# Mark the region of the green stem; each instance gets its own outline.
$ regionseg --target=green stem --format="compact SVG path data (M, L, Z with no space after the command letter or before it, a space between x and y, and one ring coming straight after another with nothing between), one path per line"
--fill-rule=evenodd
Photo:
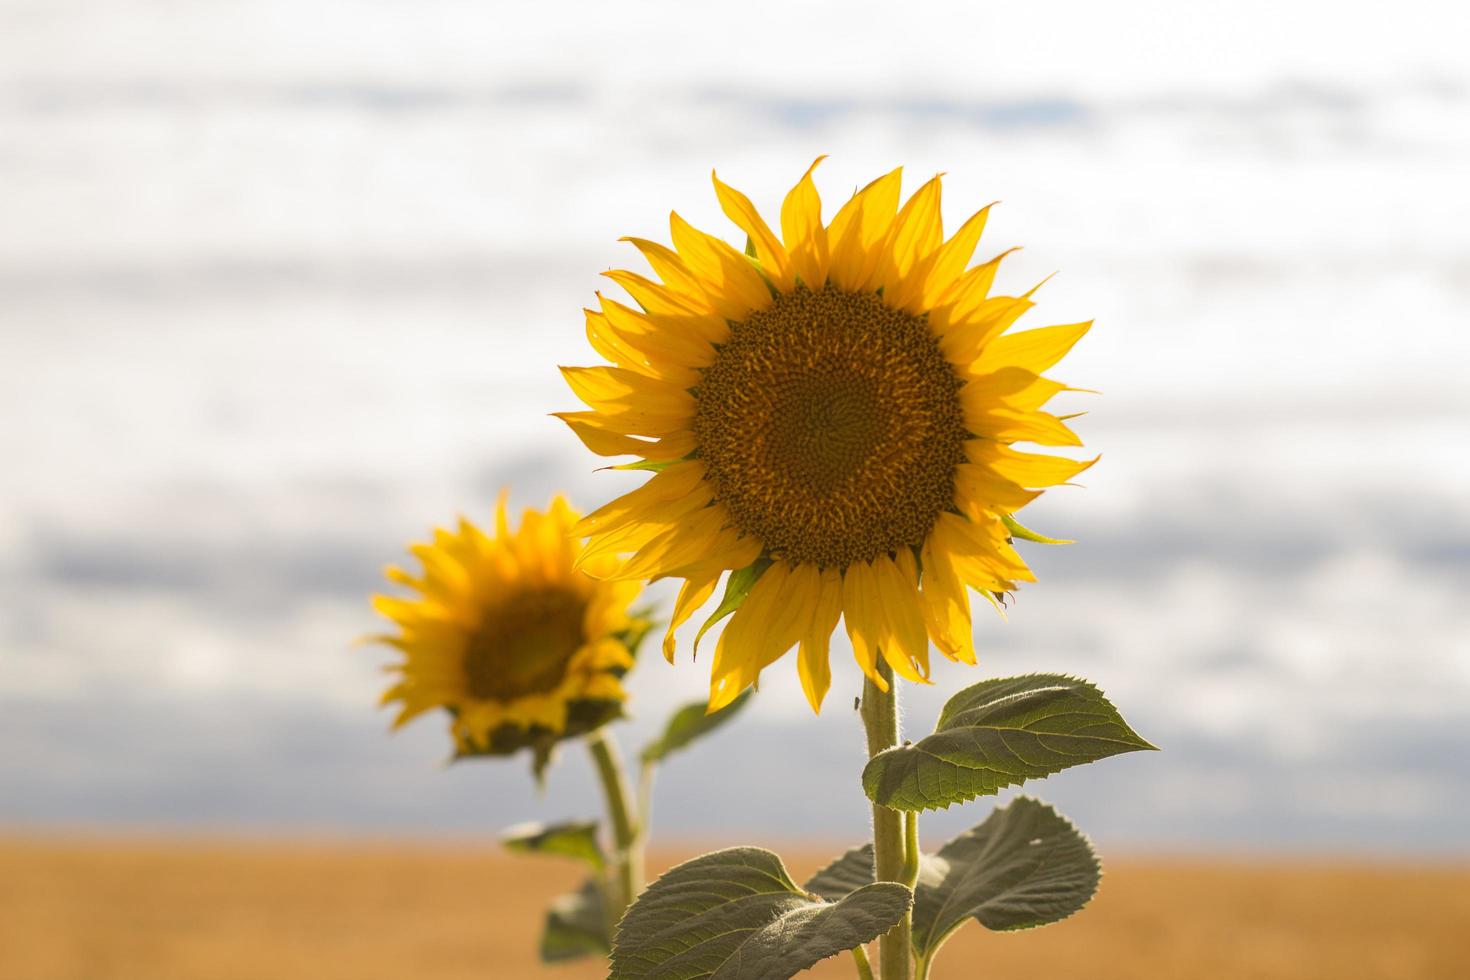
M615 924L642 889L644 859L641 829L634 816L632 801L619 751L615 742L606 734L605 729L599 728L587 737L587 743L605 794L609 818L612 826L615 849L613 856L614 894L610 895L610 919Z
M869 758L900 743L896 683L890 668L880 660L877 670L889 689L883 691L872 678L866 678L861 708L867 739ZM908 864L905 819L901 812L874 804L873 809L873 831L875 878L879 881L893 881L908 884ZM911 914L906 916L879 940L880 980L910 980Z
M914 980L928 980L931 958L927 955L918 959L915 973Z
M860 980L875 980L871 964L865 946L858 946L851 951L855 961Z
M911 890L915 888L918 879L920 868L920 852L917 829L917 812L907 811L904 815L905 843L905 859L903 875L903 881Z

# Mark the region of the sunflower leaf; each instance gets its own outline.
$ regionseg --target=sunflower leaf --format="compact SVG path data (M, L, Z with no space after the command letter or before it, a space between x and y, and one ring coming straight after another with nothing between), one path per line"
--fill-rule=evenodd
M694 741L718 728L730 720L748 701L752 691L746 690L728 705L713 713L707 711L708 701L701 700L684 705L671 716L662 735L644 747L641 754L642 762L647 765L661 762L669 755L686 747Z
M606 956L611 947L608 932L607 914L602 890L597 880L589 878L578 891L558 897L549 906L544 924L539 951L543 962L561 962L591 956Z
M873 757L863 771L863 786L870 799L881 805L904 811L940 809L1075 766L1122 753L1156 748L1135 733L1096 687L1084 681L1060 675L1042 674L984 681L958 693L944 707L934 733L914 744L891 748Z
M875 881L873 843L867 843L849 850L814 874L803 886L806 891L816 894L829 901L838 901L860 888Z
M502 843L507 849L516 853L564 856L583 861L596 871L602 871L607 863L598 838L598 823L594 821L578 821L547 825L536 823L519 824L503 832Z
M728 575L725 592L719 605L711 616L706 620L697 633L693 648L696 656L699 643L706 632L720 621L730 615L744 602L755 583L772 563L769 559L761 557L745 568L733 571Z
M621 920L613 947L609 980L641 980L654 977L676 977L687 980L786 980L824 959L863 944L888 931L912 906L912 894L905 886L891 882L868 884L835 903L818 900L795 885L777 854L757 848L741 847L707 854L671 869L643 893Z
M996 808L984 822L950 841L921 865L913 915L913 945L917 956L929 959L952 933L972 918L988 929L999 931L1028 929L1060 921L1080 910L1095 894L1100 876L1100 865L1087 839L1050 806L1028 797L1018 797L1005 807Z

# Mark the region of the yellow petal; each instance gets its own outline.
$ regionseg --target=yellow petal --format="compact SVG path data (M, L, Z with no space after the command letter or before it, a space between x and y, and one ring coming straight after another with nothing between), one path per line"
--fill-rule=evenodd
M675 633L678 627L687 621L693 613L710 599L721 577L719 572L686 580L681 587L664 638L662 648L664 656L670 663L674 663L675 647Z
M1041 495L1040 490L1028 490L996 474L987 467L971 464L963 464L955 468L955 505L968 516L978 518L980 511L995 513L1011 513L1022 508Z
M1003 407L992 407L982 412L972 413L966 406L965 425L974 435L1006 442L1031 442L1045 446L1082 446L1082 441L1056 416L1042 411L1018 411Z
M885 254L880 263L880 281L886 292L899 288L909 274L943 242L941 210L941 176L935 176L910 197L893 222L884 249Z
M730 220L750 237L763 270L781 291L788 291L793 287L788 254L784 246L746 195L720 181L717 175L712 170L712 179L721 208Z
M1089 330L1093 321L1023 331L999 337L989 343L974 364L974 370L978 372L998 370L1005 367L1018 367L1039 374L1056 364Z
M697 302L647 278L625 270L612 270L603 274L622 287L639 305L650 318L670 332L694 335L712 344L722 344L728 337L729 330L727 320L705 302Z
M985 440L971 440L966 445L967 458L976 463L986 465L999 476L1024 487L1041 488L1064 484L1096 463L1101 456L1088 460L1075 460L1047 454L1037 454L1021 452L1003 444Z
M921 596L926 625L933 643L950 659L969 664L976 663L972 634L971 615L967 591L956 573L949 557L941 548L936 548L932 535L923 549L923 576Z
M674 573L709 553L715 544L720 530L728 521L728 515L721 506L706 506L683 518L640 548L615 575L619 579L650 579Z
M873 563L885 626L882 653L896 674L916 683L928 683L928 656L927 635L919 600L917 574L912 552L902 551L896 561L885 555L879 556Z
M829 262L828 245L828 233L821 221L821 201L812 178L812 173L825 157L816 158L801 179L786 196L781 209L782 234L789 253L792 271L811 289L820 289L827 279Z
M668 316L656 317L640 312L606 297L600 291L597 295L608 327L628 346L642 353L650 365L659 369L660 376L667 374L669 369L706 367L714 360L715 349L703 334L709 325L693 326Z
M770 305L772 297L769 289L747 256L733 249L730 245L691 226L675 213L671 213L670 220L673 242L685 264L702 285L711 306L729 320L741 320L752 311L762 309Z
M851 642L855 660L866 675L883 691L888 691L888 684L878 671L877 664L884 626L881 603L874 571L870 563L859 561L848 566L843 572L841 596L844 623Z
M881 256L881 246L895 217L899 196L902 167L872 182L857 193L838 212L828 229L830 256L829 278L843 289L855 291L867 288L875 273Z
M924 309L931 309L940 305L942 297L964 274L984 229L992 204L975 214L942 246L934 253L916 292L917 303ZM983 272L971 286L978 286L986 292L994 276L994 265L983 284L978 282Z
M694 272L689 268L677 252L665 246L645 239L630 236L620 239L635 246L649 263L650 267L666 287L695 307L702 307L708 305L706 293Z
M820 570L813 564L796 566L792 576L816 576L815 598L811 606L811 613L800 640L798 670L803 690L814 711L818 714L831 682L829 652L831 635L836 628L842 612L842 577L835 568Z
M595 532L614 529L646 509L685 497L694 491L704 481L705 465L696 459L676 464L656 473L642 486L619 497L582 518L572 531L578 536L585 536Z
M694 436L686 430L675 431L659 440L641 439L621 431L615 422L596 412L552 413L567 424L589 450L600 456L637 455L651 461L661 462L682 459L694 449Z

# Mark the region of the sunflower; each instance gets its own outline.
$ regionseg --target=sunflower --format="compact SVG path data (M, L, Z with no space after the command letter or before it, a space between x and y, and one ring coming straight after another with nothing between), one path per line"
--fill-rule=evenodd
M536 751L539 766L557 740L585 733L620 715L625 693L619 678L633 665L633 651L647 624L627 610L641 588L636 581L608 579L618 562L595 558L578 570L579 542L570 534L579 517L560 496L544 512L525 510L518 531L511 532L502 496L493 539L462 518L456 530L435 530L432 541L409 548L424 569L418 578L395 566L386 570L389 579L418 593L411 598L376 595L373 607L397 625L398 633L374 637L402 652L403 660L389 669L399 676L381 700L400 705L394 728L434 708L444 708L450 713L457 755L504 755L528 746Z
M941 180L935 176L900 206L900 168L856 192L826 226L812 175L819 158L784 199L778 237L745 195L713 178L723 212L749 237L745 254L671 215L672 247L627 238L649 262L658 280L624 270L605 274L631 296L637 307L598 295L600 309L587 311L588 340L613 365L562 369L572 389L592 410L559 415L595 454L641 456L627 467L655 471L647 483L583 518L576 531L589 537L583 561L619 558L612 579L683 578L663 652L673 660L673 631L711 598L723 574L732 573L715 619L735 609L717 644L712 670L710 710L724 706L795 645L801 685L817 711L830 684L829 641L841 617L861 669L886 691L881 662L913 683L929 679L928 640L951 659L974 664L969 588L992 601L1033 576L1011 545L1013 536L1035 537L1011 517L1047 487L1067 482L1092 463L1015 450L1013 443L1078 447L1079 438L1043 405L1066 386L1042 377L1090 327L1090 322L1006 333L1032 303L1031 296L990 295L1001 256L970 265L990 208L982 209L945 240L940 220Z

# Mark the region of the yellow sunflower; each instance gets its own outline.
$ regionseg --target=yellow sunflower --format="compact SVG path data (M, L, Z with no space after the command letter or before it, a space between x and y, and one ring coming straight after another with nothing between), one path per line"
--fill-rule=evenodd
M725 705L794 645L803 689L817 711L830 684L828 640L842 617L858 664L886 691L878 658L905 680L928 682L928 639L951 659L974 664L969 587L992 600L1033 576L1011 545L1012 535L1033 536L1010 517L1047 487L1067 482L1092 463L1019 451L1011 445L1080 446L1064 419L1041 408L1066 386L1042 377L1090 327L1090 321L1007 334L1032 298L990 295L1000 257L970 266L989 208L979 211L945 240L940 217L941 180L935 176L900 206L900 168L859 190L825 226L812 175L816 162L784 199L778 237L745 195L713 178L723 212L749 237L745 254L671 215L673 248L633 238L659 281L627 271L607 272L636 302L636 308L599 295L600 309L586 311L589 341L613 366L563 368L569 386L592 410L559 415L594 453L643 457L629 466L656 471L644 485L583 518L576 531L589 536L584 562L618 557L614 580L684 579L663 649L672 661L675 629L711 598L724 572L732 572L717 616L739 603L719 640L712 669L710 710Z
M557 740L588 732L620 714L625 693L619 678L633 665L633 650L648 624L627 610L642 588L637 581L609 579L619 568L615 559L593 558L578 569L580 544L571 534L579 516L558 496L545 513L527 509L516 532L510 530L503 496L497 509L494 538L462 518L456 530L436 529L432 542L410 547L424 569L418 578L395 566L386 570L389 579L418 593L410 598L375 596L374 609L395 623L399 632L374 638L401 651L403 660L389 669L399 676L382 701L401 705L394 728L435 707L450 713L457 755L502 755L530 746L542 760Z

